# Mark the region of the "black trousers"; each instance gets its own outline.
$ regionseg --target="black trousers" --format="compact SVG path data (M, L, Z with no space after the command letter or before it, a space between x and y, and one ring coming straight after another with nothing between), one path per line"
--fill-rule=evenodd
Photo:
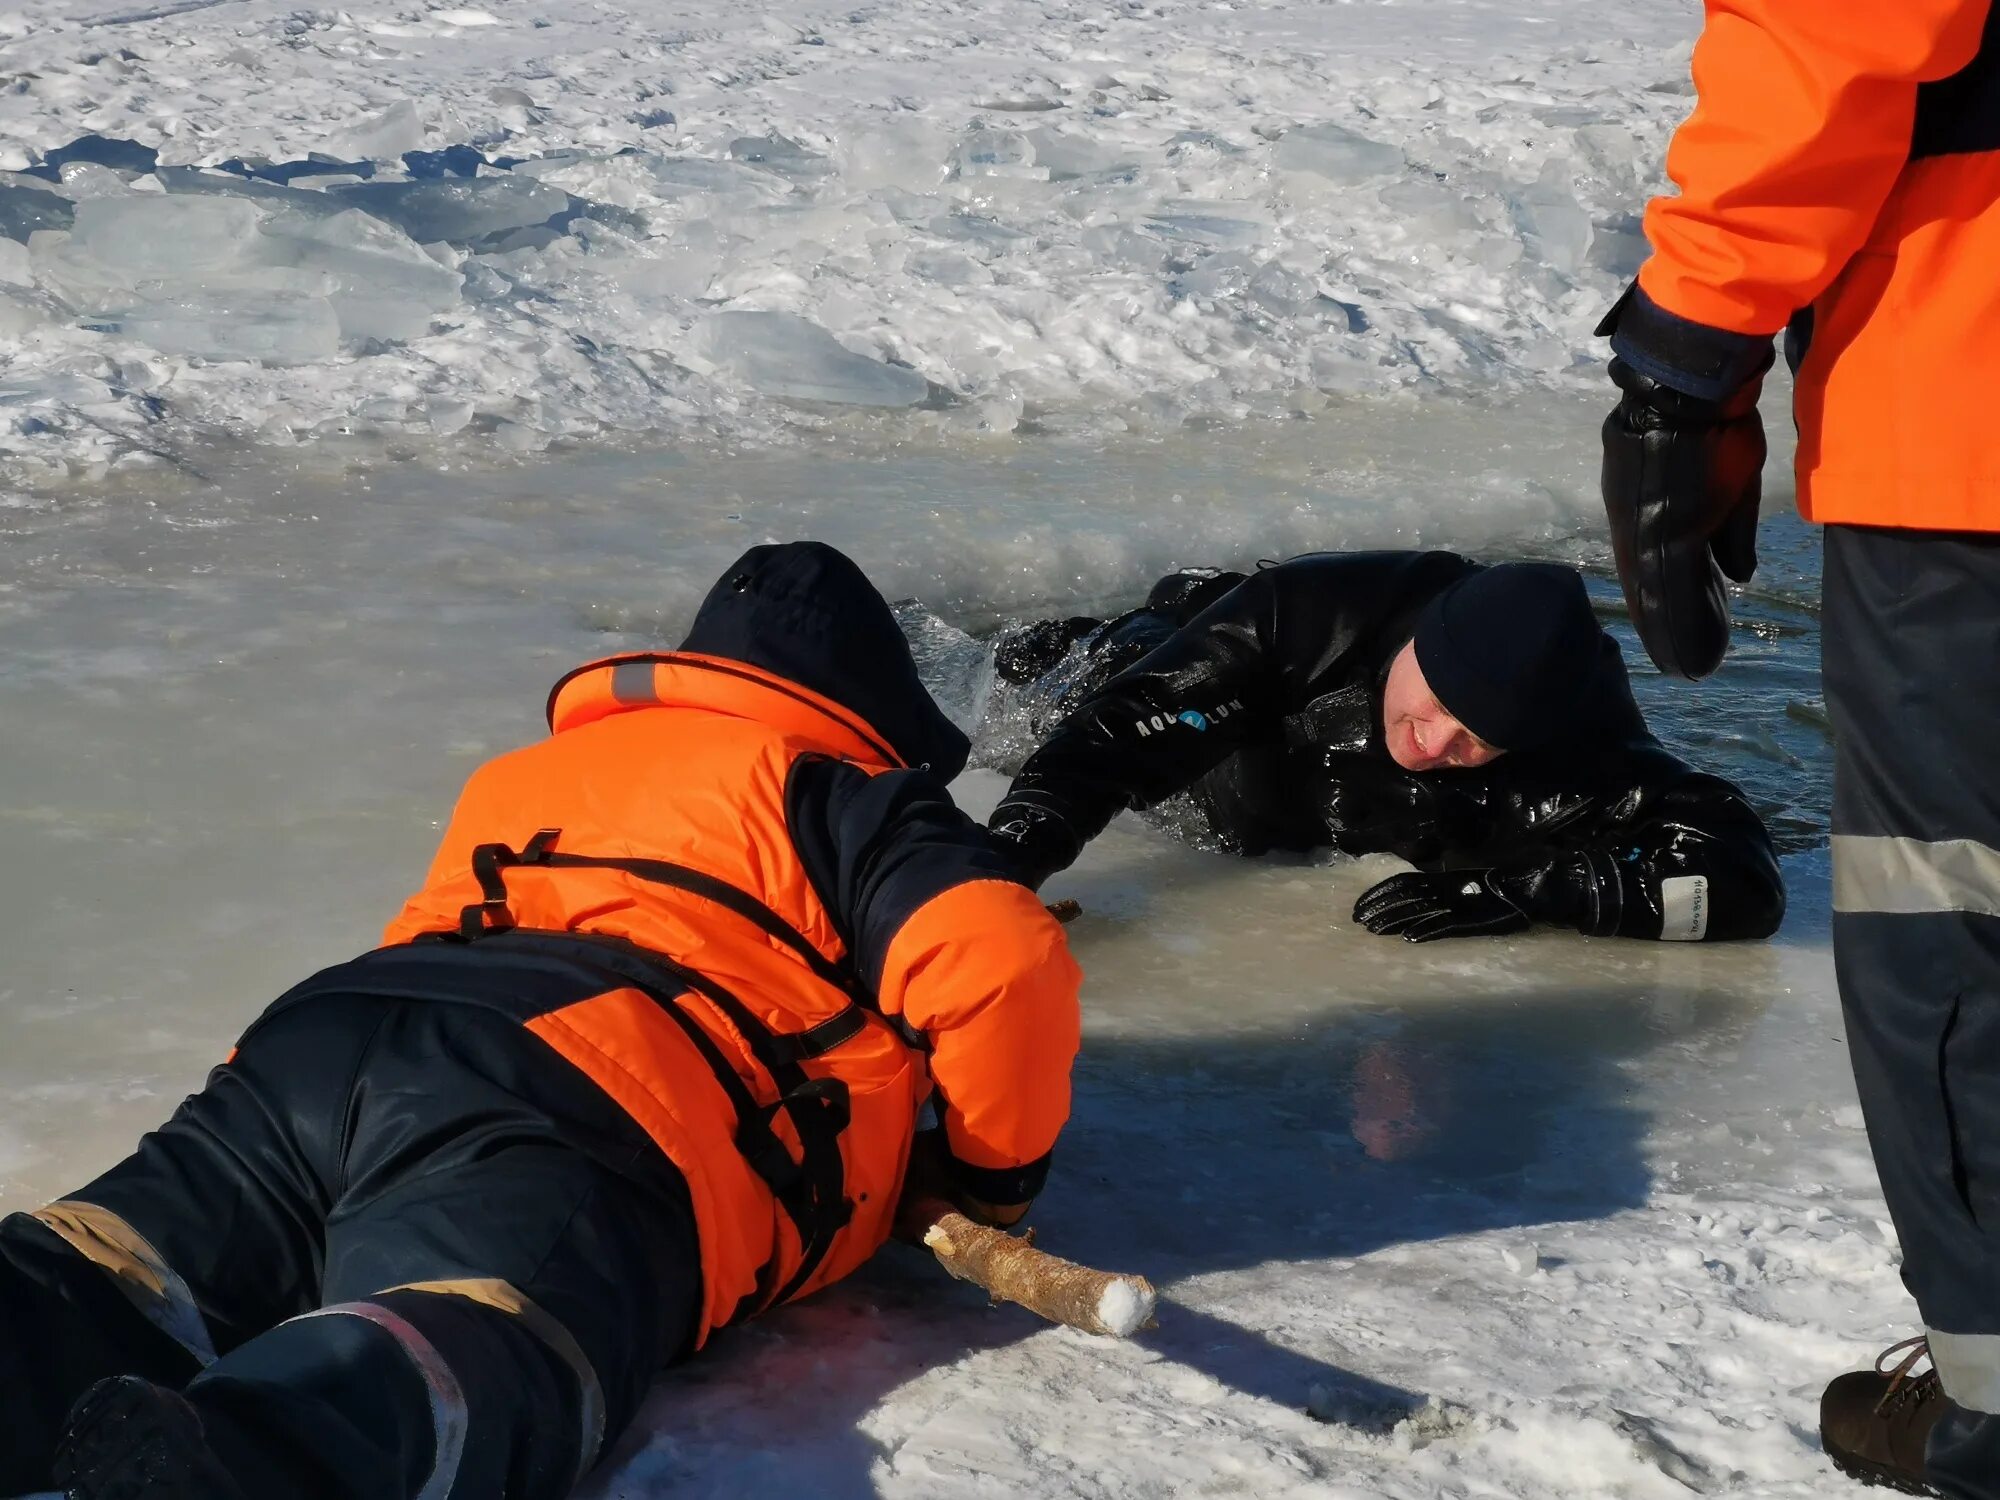
M697 1237L684 1181L639 1128L583 1077L517 1024L471 1005L321 994L277 1012L131 1157L63 1202L0 1222L0 1495L47 1489L53 1446L70 1405L96 1379L129 1372L182 1388L201 1414L212 1446L250 1495L327 1500L560 1500L630 1420L656 1371L690 1344L702 1295Z
M1832 527L1827 530L1824 588L1824 681L1837 741L1834 823L1834 952L1851 1053L1869 1138L1904 1255L1904 1278L1924 1317L1945 1391L1967 1414L1939 1426L1928 1457L1933 1483L1958 1500L2000 1500L2000 1358L2000 537Z

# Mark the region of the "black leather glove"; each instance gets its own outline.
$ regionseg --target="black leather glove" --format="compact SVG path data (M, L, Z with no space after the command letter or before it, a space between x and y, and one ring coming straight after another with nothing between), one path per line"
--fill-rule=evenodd
M1366 890L1354 906L1353 918L1375 935L1403 937L1408 942L1423 942L1445 937L1507 934L1522 931L1533 923L1528 912L1502 889L1496 870L1462 870L1441 872L1412 872L1390 877Z
M1659 308L1634 286L1597 330L1615 337L1610 375L1624 395L1603 426L1602 492L1628 609L1648 654L1665 673L1692 680L1706 676L1720 664L1729 643L1729 607L1723 579L1747 583L1755 569L1755 539L1766 443L1757 407L1763 375L1773 361L1771 342L1691 323Z

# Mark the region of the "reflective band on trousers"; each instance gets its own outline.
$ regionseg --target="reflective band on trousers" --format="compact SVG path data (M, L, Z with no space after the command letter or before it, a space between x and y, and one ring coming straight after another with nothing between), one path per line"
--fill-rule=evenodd
M589 1359L570 1331L559 1321L509 1283L492 1278L415 1283L390 1289L462 1297L517 1318L524 1327L568 1365L577 1380L580 1395L581 1427L576 1477L579 1482L593 1467L601 1449L605 1432L605 1405L601 1384Z
M2000 851L1972 840L1926 841L1902 837L1835 835L1832 840L1834 875L1834 911L1846 913L1913 914L1955 912L2000 915Z
M434 1346L412 1324L388 1308L365 1302L331 1305L293 1320L342 1315L359 1317L385 1330L398 1341L421 1375L429 1392L434 1428L434 1466L427 1482L412 1500L446 1500L455 1484L462 1458L468 1425L467 1403L458 1380Z
M1930 1354L1946 1395L1959 1406L1982 1413L2000 1414L2000 1335L1977 1335L1953 1334L1930 1331L1928 1335Z
M62 1200L29 1215L63 1239L74 1250L106 1273L146 1320L175 1341L205 1367L215 1362L217 1354L203 1317L189 1287L144 1236L118 1214L79 1200Z

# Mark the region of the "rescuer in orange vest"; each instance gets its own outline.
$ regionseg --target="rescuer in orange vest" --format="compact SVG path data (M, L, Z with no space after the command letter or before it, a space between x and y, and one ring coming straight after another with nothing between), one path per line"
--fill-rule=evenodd
M2000 1498L2000 720L2000 451L1991 414L2000 383L2000 9L1987 0L1711 0L1692 64L1699 98L1666 163L1681 192L1652 203L1645 220L1653 254L1607 322L1622 400L1604 427L1604 492L1620 574L1641 639L1664 670L1695 679L1716 668L1729 642L1726 581L1750 578L1765 444L1756 404L1779 329L1796 372L1797 478L1802 514L1825 524L1824 681L1838 748L1833 823L1835 960L1859 1092L1875 1158L1926 1330L1896 1367L1841 1376L1822 1398L1822 1442L1835 1464L1866 1481L1969 1500Z
M889 1237L927 1102L941 1127L924 1133L925 1183L989 1222L1014 1222L1041 1187L1068 1106L1079 978L1060 928L945 793L969 745L928 696L888 607L851 561L829 547L804 543L753 548L709 594L680 650L598 661L563 678L549 698L550 737L492 760L465 787L428 877L372 953L306 980L256 1021L226 1065L127 1161L65 1200L0 1223L0 1494L60 1487L92 1500L558 1500L620 1435L658 1368L699 1348L713 1330L837 1281Z

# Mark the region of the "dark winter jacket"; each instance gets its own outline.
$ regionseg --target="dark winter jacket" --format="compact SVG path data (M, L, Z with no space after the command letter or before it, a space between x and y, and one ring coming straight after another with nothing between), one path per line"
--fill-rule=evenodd
M1379 552L1301 556L1232 583L1234 574L1192 590L1197 613L1174 607L1192 591L1164 579L1148 605L1096 633L1087 678L1067 695L1062 720L1023 768L990 822L996 834L1018 845L1024 874L1036 881L1066 866L1120 809L1142 809L1188 791L1218 838L1241 853L1332 847L1351 854L1390 851L1425 869L1497 869L1531 894L1530 917L1604 935L1719 939L1768 937L1784 915L1784 889L1768 831L1734 785L1689 767L1652 737L1632 696L1618 644L1603 636L1585 727L1546 749L1511 753L1478 770L1402 771L1383 745L1382 683L1427 600L1481 566L1449 552Z

